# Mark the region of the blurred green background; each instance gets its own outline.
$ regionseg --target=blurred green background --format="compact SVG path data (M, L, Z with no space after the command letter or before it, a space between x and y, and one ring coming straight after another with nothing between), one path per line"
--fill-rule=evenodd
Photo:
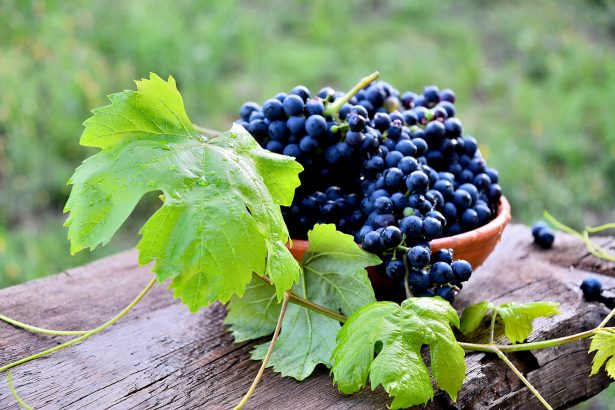
M133 87L132 80L154 73L175 76L192 120L203 126L227 130L245 100L262 101L301 82L316 91L325 85L347 90L359 78L376 69L399 89L420 91L428 83L453 88L458 96L458 114L469 132L478 138L491 166L498 168L516 220L530 224L546 209L570 224L606 222L615 218L615 5L609 1L471 1L463 2L383 1L192 1L50 1L0 0L0 287L43 276L134 245L138 241L137 230L153 200L148 201L109 247L70 257L61 212L70 188L65 184L74 169L91 151L77 145L83 123L92 108L106 104L106 94Z

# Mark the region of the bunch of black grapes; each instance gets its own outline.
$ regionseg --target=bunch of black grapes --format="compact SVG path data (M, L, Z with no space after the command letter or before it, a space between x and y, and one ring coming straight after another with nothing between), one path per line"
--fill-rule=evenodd
M263 147L271 151L294 157L306 168L300 175L301 183L291 207L282 210L292 238L303 239L315 223L334 223L340 231L351 234L365 250L379 255L385 261L377 270L390 285L382 298L400 300L411 294L415 296L440 296L451 302L473 271L467 261L453 261L452 250L431 251L430 241L439 237L456 235L484 225L496 216L502 191L497 170L488 167L479 150L476 139L464 133L461 121L456 117L455 94L450 89L440 90L435 86L425 87L422 94L407 92L401 93L390 84L367 77L348 94L340 93L327 86L313 96L305 86L297 86L288 93L281 93L261 105L249 101L242 106L238 123L246 128Z

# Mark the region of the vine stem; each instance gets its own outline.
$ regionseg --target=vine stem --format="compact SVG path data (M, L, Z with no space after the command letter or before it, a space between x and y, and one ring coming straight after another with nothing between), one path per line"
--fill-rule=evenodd
M135 306L139 303L156 282L154 277L133 301L114 317L107 322L96 328L91 330L79 337L41 352L35 354L0 367L0 373L19 365L44 356L48 355L65 348L81 342L113 325L128 313Z
M290 296L288 290L284 295L280 312L275 330L266 355L262 362L261 366L258 373L248 391L243 398L234 409L239 410L246 404L254 392L256 387L262 376L267 366L267 364L272 354L274 347L279 335L281 328L284 316L287 308Z
M495 347L493 347L492 352L496 354L517 376L536 397L543 405L547 410L554 410L549 404L533 386L516 367L506 356L502 351Z
M325 116L333 116L338 113L342 106L345 104L355 95L361 90L380 77L380 73L376 71L371 74L363 78L347 93L341 98L336 99L332 104L328 104L325 110Z
M18 394L14 387L12 380L12 372L9 371L7 378L8 385L11 393L15 399L24 409L29 410L33 410L33 408L26 403Z
M8 317L0 314L0 320L10 324L16 327L36 333L52 335L61 336L69 336L82 335L92 331L94 329L88 330L79 330L71 331L55 330L43 328L27 324Z

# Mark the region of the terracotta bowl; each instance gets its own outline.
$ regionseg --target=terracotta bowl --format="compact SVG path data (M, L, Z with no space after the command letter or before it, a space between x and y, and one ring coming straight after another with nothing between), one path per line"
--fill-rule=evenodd
M494 249L501 237L502 232L511 219L511 210L510 205L506 198L502 195L498 209L498 215L491 221L487 224L476 229L458 235L436 239L430 242L433 251L446 248L454 249L454 259L463 259L468 261L472 266L475 269L481 266ZM301 260L308 247L308 241L304 240L293 240L293 245L290 251L297 260Z

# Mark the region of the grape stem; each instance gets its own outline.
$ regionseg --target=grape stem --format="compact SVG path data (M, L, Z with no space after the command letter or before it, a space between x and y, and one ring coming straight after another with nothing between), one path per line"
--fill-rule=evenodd
M342 97L337 99L332 103L328 104L324 112L325 116L329 116L332 117L336 115L342 107L346 103L361 90L380 77L380 73L376 71L371 74L363 78L347 93Z
M114 317L111 320L84 334L79 337L41 352L35 354L0 367L0 373L19 365L44 356L48 355L65 348L81 342L87 339L93 335L101 332L117 322L139 303L156 282L154 277L133 301Z
M265 370L268 362L272 354L274 347L279 335L283 320L288 304L290 296L288 290L284 295L280 312L275 330L266 355L262 362L260 369L251 386L246 394L243 398L234 409L237 410L241 410L248 401L254 392L256 387L258 383L262 377Z

